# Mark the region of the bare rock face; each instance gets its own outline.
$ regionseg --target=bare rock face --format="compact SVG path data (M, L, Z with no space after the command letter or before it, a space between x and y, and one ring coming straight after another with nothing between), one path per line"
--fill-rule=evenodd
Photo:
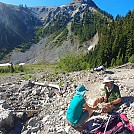
M73 2L71 3L78 4L87 4L92 7L97 7L95 3L91 0L73 0Z

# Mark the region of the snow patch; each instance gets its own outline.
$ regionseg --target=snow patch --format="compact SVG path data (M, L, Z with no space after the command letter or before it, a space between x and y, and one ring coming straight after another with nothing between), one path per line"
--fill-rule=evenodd
M0 64L0 66L11 66L11 64L9 63L2 63L4 64Z

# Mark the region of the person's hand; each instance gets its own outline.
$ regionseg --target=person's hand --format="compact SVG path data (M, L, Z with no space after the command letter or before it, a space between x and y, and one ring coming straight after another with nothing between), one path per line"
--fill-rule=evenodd
M87 108L82 108L83 113L86 109Z
M95 106L91 109L96 110L100 109L99 108L98 106Z
M106 103L105 103L106 102L102 103L102 107L110 106L112 104L110 102Z
M105 106L110 106L112 104L109 102L105 104L107 105Z

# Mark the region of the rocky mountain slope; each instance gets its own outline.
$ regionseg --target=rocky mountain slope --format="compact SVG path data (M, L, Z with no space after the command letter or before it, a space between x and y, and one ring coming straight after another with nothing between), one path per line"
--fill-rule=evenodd
M46 28L53 27L59 27L57 30L57 31L61 29L60 28L56 23L60 16L61 20L57 23L63 24L63 28L67 28L68 29L68 33L66 38L63 42L58 45L59 43L58 41L61 35L62 35L63 29L62 30L56 37L57 38L48 39L47 37L43 39L38 43L34 45L27 51L23 53L14 51L11 56L9 60L13 63L25 62L26 63L36 63L40 61L44 61L50 63L54 63L58 61L60 56L63 56L67 54L68 53L79 53L80 51L84 52L82 51L88 52L88 47L97 44L98 39L97 32L96 35L92 38L96 40L95 41L89 40L91 41L88 41L83 44L83 48L79 49L79 43L76 38L75 38L71 29L72 22L76 14L79 13L79 16L81 16L81 20L83 18L84 10L88 9L92 12L96 12L98 11L94 8L98 8L97 7L93 1L89 0L87 1L83 0L77 1L79 0L74 0L74 1L66 5L65 5L58 7L45 7L47 6L39 7L34 7L30 8L32 11L33 15L35 15L43 23L44 27L45 30L49 30ZM54 33L55 29L51 32ZM69 38L72 36L73 39ZM66 18L67 16L67 20L65 20ZM64 17L65 14L65 19Z
M77 17L82 21L86 12L90 12L92 16L99 16L101 22L110 20L109 16L101 11L92 0L73 0L71 3L57 7L49 7L45 6L39 7L27 7L22 5L18 6L8 5L1 3L0 6L0 14L6 17L1 17L1 24L0 22L2 28L7 31L6 33L8 38L5 38L4 33L1 35L3 40L1 40L0 47L2 48L0 57L3 58L2 54L7 54L12 51L10 58L6 60L16 64L21 62L30 63L35 63L41 61L52 63L57 62L60 56L64 56L64 54L70 53L74 53L87 52L98 43L98 35L97 30L93 30L96 24L99 20L98 18L95 22L90 22L93 19L89 20L89 21L91 26L89 26L91 29L89 35L86 40L81 43L76 35L74 34L72 24L77 21ZM30 50L28 48L31 46Z
M26 43L31 44L29 43L28 43L33 37L35 29L34 27L38 25L39 24L39 20L34 16L32 14L28 8L21 5L20 6L16 6L5 4L0 2L0 60L2 59L5 54L7 54L17 47L23 43ZM22 47L21 45L20 47Z
M0 130L2 134L5 134L7 131L11 133L15 133L21 131L22 134L36 133L39 134L65 134L68 130L68 134L77 134L77 132L67 124L66 118L65 114L70 101L72 97L75 92L73 85L82 83L89 90L89 94L88 98L93 99L101 94L101 90L100 90L103 80L104 76L111 76L116 84L119 85L121 93L123 100L122 104L120 107L119 111L126 113L131 123L134 125L134 82L133 84L134 78L134 64L126 64L128 65L121 66L117 68L111 69L106 69L106 72L98 72L86 71L74 72L67 74L58 74L58 76L51 76L51 81L42 81L42 78L46 78L50 76L48 72L36 72L35 75L36 80L26 81L19 76L15 76L1 77L0 80ZM60 89L54 88L50 86L45 86L49 83L60 86ZM37 80L38 84L31 84ZM38 83L46 83L42 85Z

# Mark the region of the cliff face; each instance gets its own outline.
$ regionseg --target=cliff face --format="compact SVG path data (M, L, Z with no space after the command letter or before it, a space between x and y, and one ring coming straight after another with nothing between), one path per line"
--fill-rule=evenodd
M14 49L23 43L27 43L32 39L34 35L35 27L36 26L39 24L39 20L35 17L27 7L19 6L8 5L3 3L0 3L0 60L6 55L12 51Z

